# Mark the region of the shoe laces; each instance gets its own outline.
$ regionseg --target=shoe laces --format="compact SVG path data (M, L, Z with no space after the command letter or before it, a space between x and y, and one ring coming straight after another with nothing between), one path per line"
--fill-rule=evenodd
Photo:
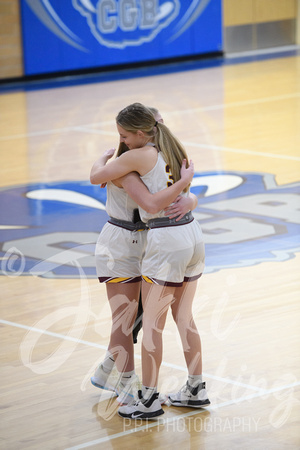
M181 388L180 392L183 392L181 393L186 394L196 396L201 390L205 388L205 383L201 383L196 386L191 386L187 381L186 384Z
M187 382L184 386L183 385L179 392L180 392L184 394L190 394L190 392L189 387Z
M142 395L142 391L140 390L138 390L138 398L133 402L132 406L137 406L142 403L142 399L143 399Z

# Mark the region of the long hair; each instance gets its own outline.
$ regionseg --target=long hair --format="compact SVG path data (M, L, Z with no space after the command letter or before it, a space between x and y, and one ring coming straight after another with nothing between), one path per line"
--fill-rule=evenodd
M156 121L158 121L158 117L156 116L160 116L159 110L157 108L153 107L148 107L148 108L152 113Z
M120 142L119 145L117 152L116 157L118 157L122 154L128 151L129 149L125 143L124 142ZM148 107L148 108L151 112L156 120L161 122L162 120L158 109L154 107Z
M117 157L121 156L121 155L129 150L129 149L125 143L124 142L120 142L119 145L116 156Z
M116 123L129 132L135 133L139 130L143 131L145 135L149 137L149 143L151 140L162 154L164 159L169 166L175 182L180 179L180 171L182 164L182 160L186 159L188 167L188 156L182 144L163 123L158 123L155 118L151 109L139 103L134 103L121 110L116 118ZM184 189L185 193L188 189L187 187Z

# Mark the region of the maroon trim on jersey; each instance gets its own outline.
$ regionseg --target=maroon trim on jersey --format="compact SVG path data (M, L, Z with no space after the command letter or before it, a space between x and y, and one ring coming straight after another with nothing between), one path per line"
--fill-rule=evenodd
M192 277L184 277L184 279L183 282L176 282L170 282L157 279L152 277L144 276L142 277L144 281L154 284L164 286L176 287L180 287L184 284L182 283L184 282L188 282L193 281L199 279L202 275L202 273L199 274Z
M195 276L189 277L184 277L184 282L188 282L193 281L199 279L202 275L202 273L199 274Z

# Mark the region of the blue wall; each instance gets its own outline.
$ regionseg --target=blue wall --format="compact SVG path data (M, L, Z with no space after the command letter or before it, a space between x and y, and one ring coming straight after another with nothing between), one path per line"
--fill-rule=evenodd
M174 0L170 1L162 0L21 0L24 65L25 75L30 75L144 62L222 51L222 21L221 0Z

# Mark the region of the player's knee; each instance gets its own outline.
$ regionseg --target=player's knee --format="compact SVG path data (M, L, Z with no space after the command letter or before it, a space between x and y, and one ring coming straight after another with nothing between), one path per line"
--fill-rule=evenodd
M173 316L174 319L177 327L179 330L183 330L187 329L191 326L192 318L183 314L177 314L175 317Z

